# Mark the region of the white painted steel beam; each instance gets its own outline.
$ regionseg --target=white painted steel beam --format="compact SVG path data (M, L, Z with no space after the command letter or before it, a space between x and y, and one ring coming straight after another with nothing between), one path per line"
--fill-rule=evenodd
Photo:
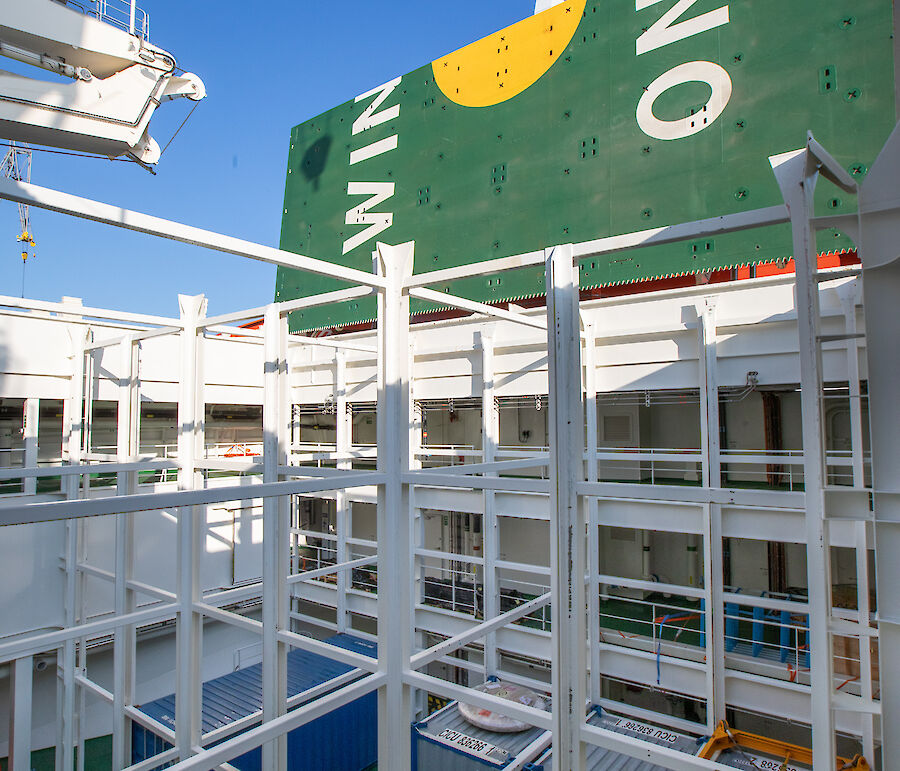
M455 308L516 323L538 329L546 329L546 323L544 319L530 317L523 314L495 307L487 304L424 288L416 288L408 290L411 296L448 307Z
M377 557L365 557L326 566L318 569L306 571L292 575L286 579L285 583L289 585L317 579L328 575L335 574L340 575L351 569L371 565L377 563ZM338 595L340 599L341 591L338 587Z
M500 614L500 587L496 563L500 554L499 525L495 508L495 490L483 490L482 536L482 552L484 560L482 575L484 619L489 621ZM489 331L478 333L481 352L481 385L482 397L481 418L483 462L482 467L494 464L496 450L499 445L499 415L495 397L494 382L495 374L493 334ZM484 640L484 668L487 675L495 675L499 668L499 658L495 634L489 631Z
M195 612L222 622L245 630L259 635L263 635L263 623L234 612L224 610L215 606L201 602L197 602L192 605Z
M278 633L289 629L287 588L285 582L289 569L289 541L288 533L291 496L274 496L263 498L263 564L262 569L263 631L262 694L264 723L283 716L287 709L287 647L279 638ZM288 405L287 318L280 315L277 306L269 305L264 315L265 352L264 365L263 444L263 483L276 483L281 480L278 469L287 462L288 432L290 409ZM287 739L282 735L264 744L262 750L262 771L279 771L287 766Z
M806 540L809 617L810 678L812 693L812 742L814 771L825 771L833 767L836 750L832 704L834 694L832 644L829 628L831 612L831 586L830 553L824 494L825 478L821 351L819 347L819 294L817 280L817 256L815 234L810 222L814 205L813 195L820 166L809 148L770 157L772 168L791 217L798 324L803 448L804 452L804 496L806 512Z
M320 306L373 295L374 289L367 286L363 287L353 287L277 303L279 313L283 315L299 309ZM218 325L229 325L241 321L248 321L260 319L264 314L268 306L260 306L253 308L229 312L215 316L211 316L204 320L205 326Z
M305 345L351 351L355 351L373 355L377 352L373 346L346 340L336 337L323 337L319 338L295 334L290 334L287 339L288 344ZM263 331L225 325L207 324L206 329L208 334L218 337L232 338L240 342L264 344L264 335Z
M112 761L114 767L124 767L131 756L131 727L125 709L133 703L135 687L136 632L134 626L122 626L115 629L113 645L113 673L114 683ZM119 372L117 416L117 461L127 464L137 452L138 446L140 408L138 383L139 373L138 342L127 334L119 344ZM135 596L129 585L132 576L134 561L134 515L129 513L115 514L114 612L122 617L136 608ZM121 471L117 473L116 494L120 496L132 494L137 490L138 479L135 472Z
M279 634L281 641L293 647L299 648L349 665L367 672L376 672L378 668L377 660L363 654L326 643L308 636L282 630Z
M377 468L386 478L378 489L377 509L378 557L378 671L385 679L378 692L378 765L397 771L410 771L411 758L407 751L412 708L411 691L402 676L408 665L411 652L413 632L412 597L412 519L409 515L409 489L405 478L410 468L409 418L410 414L409 295L402 286L412 273L414 245L410 243L392 247L379 243L377 249L380 272L384 276L386 288L379 296L378 315L379 365L377 439L378 451Z
M329 262L300 255L168 220L132 211L31 184L4 179L0 179L0 198L122 228L268 263L371 287L383 286L383 281L374 275Z
M217 766L310 722L363 696L384 684L385 675L377 673L367 676L330 694L237 736L170 767L174 771L209 771Z
M181 331L181 327L169 326L165 326L159 328L142 331L133 331L126 334L91 342L86 345L86 350L94 350L107 348L122 344L122 340L129 339L133 341L146 340L176 334Z
M103 463L68 465L59 466L19 467L8 469L0 469L0 480L11 479L17 479L23 477L39 478L56 477L69 477L105 473L153 470L175 469L179 466L175 460L157 460L153 459L123 463Z
M724 633L725 623L723 594L724 590L722 569L723 551L722 512L720 503L711 502L702 504L703 520L703 584L705 611L703 619L706 654L706 728L711 734L718 722L726 718ZM702 484L704 488L720 488L722 483L721 464L719 395L718 388L717 310L718 300L717 296L708 296L697 302L698 328L698 357L699 371Z
M803 509L804 492L796 492L727 488L684 487L669 485L651 485L611 482L601 482L597 483L581 482L577 486L579 494L596 496L601 499L612 500L641 500L660 503L717 503L723 505L734 505L767 509Z
M9 714L9 752L7 768L11 771L31 771L32 729L33 658L29 656L15 660L11 666L9 688L11 696Z
M547 493L549 489L548 480L507 477L477 477L465 475L461 477L457 475L441 473L430 469L404 473L401 480L406 484L439 488L461 488L520 492Z
M62 646L69 641L105 636L121 624L149 624L174 617L178 604L167 603L141 610L120 618L114 616L77 625L69 625L64 629L30 636L0 644L0 664L28 655L35 655Z
M790 221L786 207L782 205L710 218L693 222L655 228L624 234L611 236L575 244L573 248L576 259L581 259L655 245L671 244L691 238L697 238L717 235L784 223Z
M22 432L24 447L24 467L36 467L38 463L38 440L40 409L40 399L29 398L24 400ZM36 479L32 477L25 477L23 481L23 492L27 495L34 495L36 491Z
M509 471L543 468L548 466L550 462L549 454L540 454L525 459L515 460L492 461L482 463L428 468L428 474L448 474L452 475L485 474L493 475Z
M585 572L585 516L575 485L584 478L584 414L582 400L582 378L578 270L574 264L572 246L566 245L546 249L547 326L548 330L549 378L550 508L551 615L553 634L551 651L553 716L552 724L555 761L558 767L579 771L584 768L585 756L579 730L584 718L586 665Z
M349 409L347 382L347 354L340 350L336 350L334 362L334 401L335 407L336 453L339 457L350 452L352 442L352 415ZM345 491L339 490L335 492L336 557L337 564L347 563L350 555L347 539L351 534L352 526L352 505ZM348 580L348 573L342 569L337 571L337 629L343 633L348 631L351 619L347 610L346 595L347 590L352 584L352 580ZM352 465L347 459L337 461L337 469L348 470Z
M378 484L383 477L373 472L354 471L343 474L339 473L295 482L291 481L156 493L144 493L119 497L117 496L75 501L77 502L60 501L0 507L0 526L59 520L126 512L150 511L180 506L200 505L255 498L331 491L342 487L351 488ZM299 476L306 475L307 470L297 466ZM310 478L317 469L309 469Z
M127 767L124 771L153 771L163 764L168 763L173 761L177 761L178 756L178 752L177 748L172 748L151 757L145 760Z
M166 602L173 602L177 600L176 595L160 588L134 579L129 579L126 583L128 589L141 594L144 594L158 600ZM77 568L79 572L113 583L115 582L115 575L112 571L108 571L93 565L88 564L83 562L79 562Z
M588 497L586 501L587 511L587 597L588 619L587 625L589 680L588 694L591 704L599 704L602 694L602 679L598 644L601 640L600 621L600 591L601 577L599 523L599 507L596 497ZM594 324L584 324L584 374L586 441L585 479L589 482L598 482L598 427L596 354L597 336Z
M69 302L54 302L0 295L0 307L17 308L28 310L43 311L54 314L62 320L73 320L73 316L77 315L79 321L87 319L101 319L135 324L171 327L177 327L180 323L179 319L152 315L112 310L86 306Z
M517 268L541 265L545 260L545 255L543 250L492 260L472 263L450 268L418 274L410 277L404 282L404 286L411 289L478 275L487 275Z
M175 699L176 746L182 761L193 755L193 747L201 741L202 659L202 615L195 610L195 604L201 600L200 568L206 509L186 502L177 508L176 586L179 608L176 618L176 678ZM201 295L194 296L178 295L183 330L181 339L178 414L178 457L181 465L178 475L179 491L191 491L202 484L202 477L194 465L195 459L202 455L205 407L203 396L204 379L200 343L202 336L201 320L206 314L207 300ZM116 496L121 500L141 496ZM124 507L117 515L123 517Z
M508 624L520 619L545 606L551 601L550 593L546 593L536 598L493 618L476 625L469 630L442 641L434 646L412 656L410 663L410 669L419 669L447 654L452 652L493 632Z
M879 642L879 661L883 769L900 765L900 689L900 580L900 461L900 411L897 406L897 389L900 382L900 358L897 354L897 331L900 326L898 299L900 295L900 252L897 235L900 224L900 198L897 191L897 181L900 177L900 126L897 126L862 184L859 197L860 217L860 255L863 265L863 295L866 318L867 375L874 497L874 534Z
M91 370L86 367L85 347L88 341L89 331L83 328L69 330L72 366L66 410L68 423L64 428L67 460L74 465L80 464L86 436L84 426L89 430L91 411L83 413L86 393L91 394L91 387L85 388L85 375ZM55 760L56 771L64 771L71 767L76 741L76 694L75 674L76 660L75 635L69 634L61 639L62 644L58 652L58 662L62 669L57 678L57 732ZM80 523L68 518L65 525L65 606L64 617L66 626L70 629L82 620L81 593L82 578L77 569L80 545ZM66 479L64 487L67 503L79 498L80 477L71 476Z

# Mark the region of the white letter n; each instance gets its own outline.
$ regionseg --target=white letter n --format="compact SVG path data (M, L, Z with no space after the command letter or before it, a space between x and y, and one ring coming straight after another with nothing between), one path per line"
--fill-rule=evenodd
M356 97L355 102L357 103L377 94L375 99L365 108L363 112L354 122L352 126L352 135L358 134L365 130L397 118L400 112L400 105L396 104L376 114L375 112L400 83L402 78L397 78Z

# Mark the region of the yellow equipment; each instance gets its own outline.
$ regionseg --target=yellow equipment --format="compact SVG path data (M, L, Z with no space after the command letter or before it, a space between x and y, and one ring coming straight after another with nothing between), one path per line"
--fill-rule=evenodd
M767 771L786 771L792 768L812 769L812 753L810 749L790 744L785 742L731 729L725 721L720 721L714 733L698 754L698 757L727 763L727 759L719 757L726 751L737 752L759 769ZM870 767L865 758L857 754L851 759L836 757L836 771L870 771Z

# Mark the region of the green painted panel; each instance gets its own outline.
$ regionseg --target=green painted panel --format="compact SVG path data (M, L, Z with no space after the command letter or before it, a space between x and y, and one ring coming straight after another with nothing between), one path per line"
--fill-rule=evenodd
M559 6L488 38L487 45L521 44L526 36L545 35L553 46L553 23L566 9L583 14L569 43L552 54L549 70L522 93L492 106L465 107L448 98L435 81L435 71L462 65L499 80L533 66L524 57L482 49L448 56L402 77L397 86L339 106L292 129L281 239L281 248L370 271L374 243L416 241L415 272L424 272L541 248L778 204L781 200L766 157L804 145L807 128L856 176L865 175L894 124L891 0L761 0L728 4L727 22L722 22L721 0L696 0L668 29L676 37L686 31L695 33L636 55L636 41L649 27L651 39L673 0L658 1L637 12L631 2L581 2ZM582 263L583 288L769 261L790 256L790 234L785 226L593 259ZM635 115L640 99L662 78L689 62L711 74L723 68L732 87L726 103L723 83L686 82L661 91L651 108L659 121L697 121L696 133L672 140L648 136ZM486 302L513 300L543 294L543 270L526 269L435 287ZM374 301L361 300L292 314L291 328L296 331L373 319ZM275 299L285 300L343 287L342 282L279 269ZM816 205L822 210L852 211L856 201L822 182ZM389 192L393 192L364 213L363 224L347 224L348 211L368 201L376 191ZM851 246L842 234L827 231L819 236L822 251ZM390 118L354 134L374 100L374 118ZM365 231L362 242L343 253L346 241ZM351 164L367 146L374 155ZM435 307L417 301L416 312Z
M85 771L112 771L112 735L108 735L85 740ZM55 771L55 747L32 751L31 756L31 764L32 771ZM1 758L0 763L0 771L8 771L8 758ZM73 762L73 768L77 763L78 749L76 747Z

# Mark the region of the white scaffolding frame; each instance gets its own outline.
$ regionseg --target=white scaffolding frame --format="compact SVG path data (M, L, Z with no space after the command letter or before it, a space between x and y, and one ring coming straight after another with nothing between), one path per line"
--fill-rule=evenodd
M74 747L85 748L77 726L78 700L87 692L113 704L113 764L124 769L129 758L128 721L141 723L173 744L173 749L129 768L133 770L177 759L176 770L223 768L236 756L262 745L264 769L284 768L287 732L377 689L379 768L409 770L409 730L417 689L499 711L551 732L557 766L581 770L586 749L593 744L674 769L727 768L587 724L585 706L602 702L602 638L597 621L598 590L604 576L597 549L601 504L629 500L690 503L701 511L706 583L696 594L706 602L706 661L696 665L706 674L707 729L724 716L726 683L723 603L729 598L721 579L722 507L733 504L806 512L809 602L803 603L740 596L742 605L806 612L810 619L811 661L810 694L815 771L833 769L836 711L868 715L861 739L871 749L877 716L888 726L900 723L900 603L896 595L900 476L896 410L895 295L865 282L866 309L876 322L867 326L876 489L865 488L859 463L850 489L828 487L822 428L820 344L815 230L837 225L855 236L864 263L895 288L900 264L885 232L896 237L899 202L890 180L900 161L900 136L895 132L871 174L873 194L862 197L859 216L816 218L811 194L818 175L852 192L857 186L810 135L806 148L771 159L786 205L576 244L413 276L413 244L377 246L377 272L370 274L22 183L0 181L1 198L339 279L358 286L324 295L207 318L203 297L181 297L179 320L76 308L78 314L137 326L112 340L73 339L72 383L65 416L68 440L66 465L49 469L31 465L0 473L0 478L25 478L28 493L39 476L63 476L65 500L13 503L0 507L0 525L66 521L66 628L0 643L0 662L14 662L12 771L27 768L31 737L20 707L30 698L30 657L59 650L60 684L57 768L70 768ZM577 262L585 257L788 222L794 234L804 445L804 493L723 489L717 431L716 314L712 301L699 308L702 486L687 488L597 481L595 343L604 330L580 326ZM411 295L548 334L550 454L521 460L498 460L491 334L481 335L483 461L445 469L420 469L412 381L408 299ZM484 504L484 619L421 651L414 576L420 555L415 496L428 488L479 491ZM204 458L204 378L200 339L205 330L224 330L261 341L265 351L262 462ZM499 672L500 635L508 625L549 603L552 713L516 704L425 674L423 667L483 639L485 676ZM203 736L200 718L202 622L205 616L261 635L263 650L263 708L261 714ZM550 591L505 613L497 600L499 556L493 498L511 491L549 497L551 533ZM346 571L377 561L378 658L373 660L293 632L289 600L306 581L334 572L338 588L337 629L350 629ZM334 469L290 465L289 345L333 346L338 430ZM209 503L264 500L264 575L257 585L203 595L199 579L201 515ZM180 336L179 442L174 461L138 455L136 341L159 335ZM830 597L828 523L841 517L856 520L863 554L871 531L889 558L878 561L879 627L870 626L867 590L855 621L834 618ZM176 731L161 726L132 706L137 625L176 619ZM430 283L543 264L546 272L547 320L428 290ZM92 570L81 554L79 530L82 517L116 516L115 614L87 623L78 614L79 583ZM338 516L336 565L297 573L291 563L290 497L335 492ZM293 310L376 293L378 298L378 350L352 341L290 335L286 316ZM135 581L131 574L134 512L175 509L178 545L176 593ZM378 358L377 468L353 470L345 358L353 353ZM100 347L120 349L117 452L111 459L89 456L91 351ZM835 690L830 643L834 632L881 639L881 699L869 688L857 696ZM288 699L285 689L286 651L294 646L344 662L355 669L319 691ZM364 487L377 489L377 556L350 560L347 492ZM114 688L107 692L85 673L84 641L112 633L114 642ZM177 491L139 492L140 471L177 468ZM260 484L206 486L204 468L261 474ZM115 496L85 498L91 474L116 472ZM225 608L229 603L255 595L263 598L261 622ZM882 737L885 769L900 756L900 737L887 730ZM509 469L549 466L549 479L504 477ZM72 314L71 305L22 302L18 306ZM856 352L855 301L850 301L846 333ZM263 314L262 334L230 326ZM137 609L136 595L153 597L155 604ZM854 434L861 436L857 403Z

